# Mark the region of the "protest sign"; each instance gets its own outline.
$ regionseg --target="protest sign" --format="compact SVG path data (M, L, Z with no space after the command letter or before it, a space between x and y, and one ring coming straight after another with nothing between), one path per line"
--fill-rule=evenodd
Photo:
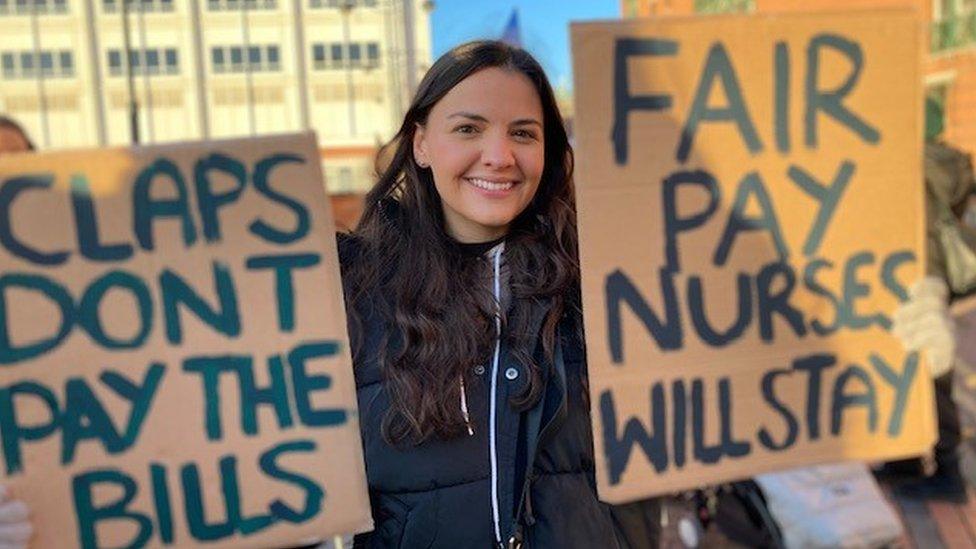
M333 228L314 137L310 134L243 140L0 157L0 478L31 507L35 547L284 547L371 528L356 405Z
M766 471L826 461L905 457L926 452L935 438L931 383L917 353L906 354L889 331L892 313L924 266L919 26L910 10L834 14L689 18L575 24L572 28L576 102L578 208L589 377L599 490L602 499L615 503L749 476Z

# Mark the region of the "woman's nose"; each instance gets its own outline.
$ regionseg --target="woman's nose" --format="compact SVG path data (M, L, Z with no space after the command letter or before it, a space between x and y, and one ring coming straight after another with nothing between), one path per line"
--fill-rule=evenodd
M497 168L503 168L513 165L515 162L513 151L510 143L506 136L490 136L484 142L484 147L482 151L482 161L485 165Z

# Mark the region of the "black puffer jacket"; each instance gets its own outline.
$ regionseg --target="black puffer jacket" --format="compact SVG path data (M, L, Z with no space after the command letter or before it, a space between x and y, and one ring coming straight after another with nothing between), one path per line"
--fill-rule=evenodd
M355 374L367 473L375 530L356 539L356 548L486 548L521 541L526 548L604 548L649 546L656 514L651 508L628 509L626 524L618 523L623 514L598 501L596 494L591 429L584 388L585 363L582 343L569 318L561 323L559 348L543 396L534 408L521 414L509 405L511 396L521 391L526 374L502 343L496 367L493 360L474 371L480 382L467 387L467 404L475 434L446 441L433 440L414 446L393 447L385 442L380 428L389 403L377 354L384 336L392 329L375 311L388 296L369 295L357 302L358 322L350 322L352 341L362 346L356 355ZM339 235L340 259L344 268L360 256L354 237ZM533 314L539 328L548 306L541 304ZM534 352L540 364L546 364L540 343ZM629 530L630 543L624 542L624 530ZM521 470L525 481L516 481ZM490 406L493 388L495 407Z

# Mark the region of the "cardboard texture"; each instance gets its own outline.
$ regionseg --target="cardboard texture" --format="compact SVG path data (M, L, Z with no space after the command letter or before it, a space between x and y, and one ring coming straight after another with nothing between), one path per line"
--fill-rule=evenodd
M0 477L15 496L28 502L35 530L32 547L285 547L372 528L332 220L313 134L245 140L0 157Z
M909 10L886 10L860 13L765 16L731 16L574 24L572 30L576 102L578 208L590 390L600 498L618 503L751 476L765 471L847 459L871 460L921 455L936 439L930 381L916 353L908 355L888 330L889 317L924 264L919 23Z

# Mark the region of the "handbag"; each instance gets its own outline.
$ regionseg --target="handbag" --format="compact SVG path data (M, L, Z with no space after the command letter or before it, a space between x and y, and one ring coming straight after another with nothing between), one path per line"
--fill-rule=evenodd
M903 528L898 517L886 500L866 466L859 462L835 463L760 475L755 479L765 495L768 510L779 525L785 546L789 549L822 548L848 548L853 549L882 547L897 541L903 534Z

